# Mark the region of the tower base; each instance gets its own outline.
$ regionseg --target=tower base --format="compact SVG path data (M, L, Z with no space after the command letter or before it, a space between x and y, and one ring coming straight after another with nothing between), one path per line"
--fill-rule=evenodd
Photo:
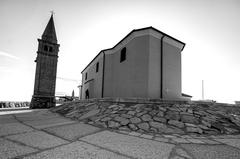
M33 95L32 98L30 105L30 109L44 109L48 108L55 107L56 101L55 102L55 97L53 96L41 96Z

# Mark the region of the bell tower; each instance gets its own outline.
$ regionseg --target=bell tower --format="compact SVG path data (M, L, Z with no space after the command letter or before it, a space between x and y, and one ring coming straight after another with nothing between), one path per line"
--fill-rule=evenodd
M34 88L34 93L31 101L30 108L34 109L35 108L47 108L54 107L55 105L55 88L56 82L57 66L58 56L59 46L61 46L57 43L57 39L53 18L53 14L52 14L48 23L42 35L41 39L38 39L38 46L37 57L35 61L36 63L35 81Z

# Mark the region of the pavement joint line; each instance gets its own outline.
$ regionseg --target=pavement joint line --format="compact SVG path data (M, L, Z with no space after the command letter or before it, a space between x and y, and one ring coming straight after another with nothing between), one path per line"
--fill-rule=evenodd
M76 142L78 141L73 141L71 142L65 143L63 144L48 148L43 149L39 149L39 151L34 152L23 155L22 155L15 157L16 159L21 158L22 158L33 155L46 151L48 151L56 148L70 144L74 143L72 142Z
M141 133L141 135L139 136L129 135L131 134L125 134L117 131L114 133L117 133L128 136L136 137L142 139L144 139L157 142L166 143L176 145L176 142L173 142L169 140L170 141L166 142L155 140L155 139L154 135L151 139L149 138L145 138L140 136L146 134L145 133ZM162 138L169 139L169 138L162 137Z
M50 135L61 139L68 142L72 142L72 140L66 139L62 137L57 135L57 134L49 132L43 129L41 129L37 131L42 131Z
M57 136L56 134L50 133L43 129L38 129L28 125L29 124L26 124L19 120L17 118L15 115L13 115L19 123L24 124L22 125L28 126L32 128L36 131L42 131L48 134L61 139L65 141L71 142L71 140L68 140L64 138ZM25 133L27 133L26 131ZM31 130L31 132L32 132L32 131Z
M0 136L0 138L3 137L3 138L8 136L17 135L23 134L35 131L37 130L30 130L32 131L27 131L16 133L4 135Z
M107 131L105 130L99 129L101 130L98 130L94 132L88 133L88 134L77 137L78 138L75 140L79 140L79 139L87 136L92 135L99 133L103 131Z
M216 141L217 142L221 143L217 145L226 145L231 147L236 148L240 150L240 147L235 147L235 146L229 145L225 143L220 141ZM224 139L223 137L222 139ZM215 141L215 140L214 141Z
M13 114L14 118L20 123L26 126L30 127L35 130L40 130L38 129L37 129L34 127L25 123L20 120Z
M17 143L19 145L28 147L38 150L42 150L40 148L28 145L24 143L17 141L7 138L2 138L9 141L10 141L14 143Z
M60 125L55 125L50 127L42 128L41 129L55 128L63 126L70 125L78 124L78 122L74 120L71 120L76 122L72 123L68 123Z
M27 124L19 119L17 118L15 114L12 114L12 115L15 119L16 120L20 123L26 126L30 127L34 129L41 130L45 128L39 128L39 129L32 126L28 124ZM61 126L71 124L75 124L73 123L64 123L60 125L56 125L48 127L46 128L50 128L56 126ZM65 116L64 118L66 118ZM49 110L49 112L50 112L50 111ZM60 115L60 117L61 117L61 116Z
M191 157L193 158L191 159L196 159L194 155L193 154L189 152L183 147L182 146L180 143L179 145L178 145L180 149L182 149Z
M99 148L104 150L109 151L118 155L126 157L132 159L138 159L131 156L129 156L125 154L112 150L105 147L101 146L91 143L88 142L83 140L78 140L80 141L91 145Z

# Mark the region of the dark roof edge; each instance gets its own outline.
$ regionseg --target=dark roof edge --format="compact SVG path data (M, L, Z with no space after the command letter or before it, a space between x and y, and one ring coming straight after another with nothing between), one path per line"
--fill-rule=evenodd
M105 49L100 51L89 64L85 67L81 73L94 61L101 53L102 52L114 49L116 46L117 46L124 40L133 33L133 32L138 31L149 29L152 29L156 31L165 36L167 36L172 39L184 45L184 47L183 45L182 51L183 49L184 48L186 44L179 40L159 30L151 26L149 27L142 28L138 29L135 29L133 30L129 33L120 41L114 46L111 48Z

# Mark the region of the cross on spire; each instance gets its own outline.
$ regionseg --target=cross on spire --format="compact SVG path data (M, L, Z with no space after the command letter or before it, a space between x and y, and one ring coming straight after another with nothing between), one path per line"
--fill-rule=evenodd
M51 10L50 12L52 16L55 14L54 10Z

